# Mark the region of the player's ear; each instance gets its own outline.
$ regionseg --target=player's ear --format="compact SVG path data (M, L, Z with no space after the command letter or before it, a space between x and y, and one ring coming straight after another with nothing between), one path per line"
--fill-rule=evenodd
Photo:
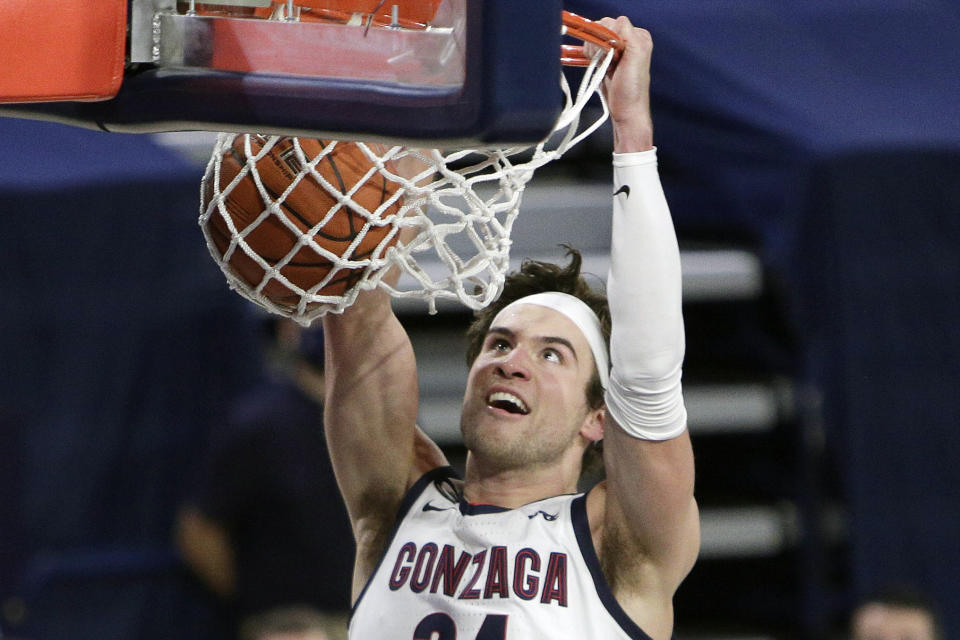
M580 434L592 443L603 439L604 429L604 424L605 406L600 408L591 410L588 412L581 427Z

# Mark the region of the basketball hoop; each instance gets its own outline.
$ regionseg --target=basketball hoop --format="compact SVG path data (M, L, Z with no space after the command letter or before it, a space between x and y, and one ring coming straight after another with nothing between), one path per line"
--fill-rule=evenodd
M614 65L623 47L615 33L575 14L563 12L564 34L596 46L596 56L588 56L583 46L566 45L560 53L563 63L584 68L581 81L574 90L563 73L559 81L565 104L551 134L538 144L506 148L420 149L356 142L370 170L359 179L382 181L391 188L383 203L359 203L352 196L362 185L338 184L319 170L338 143L313 145L321 150L308 156L299 142L285 143L284 171L291 174L287 188L271 187L261 174L269 154L282 137L220 134L203 178L200 220L209 251L224 273L231 288L267 310L306 325L326 313L340 313L352 304L361 291L381 287L395 297L424 299L431 314L436 312L437 299L457 300L473 310L485 307L500 294L509 264L510 234L526 185L537 169L556 159L593 132L608 118L608 109L601 96L602 111L590 122L580 123L585 105L597 94L607 70ZM286 199L306 182L329 191L333 209L348 211L352 218L363 222L347 248L333 250L325 240L324 227L332 218L322 214L308 224L293 224ZM259 225L269 224L291 236L280 255L260 255L253 239ZM247 211L245 220L236 219L238 184L251 194L255 186L261 211ZM324 265L315 281L307 283L291 275L307 254ZM371 251L353 252L372 229L385 238ZM347 274L352 284L346 291L330 293ZM393 268L400 270L400 279L394 284L383 277ZM346 14L338 17L327 12L323 19L354 19ZM242 273L237 268L238 258L251 267ZM371 15L368 22L375 28L384 21ZM228 158L233 170L224 169Z

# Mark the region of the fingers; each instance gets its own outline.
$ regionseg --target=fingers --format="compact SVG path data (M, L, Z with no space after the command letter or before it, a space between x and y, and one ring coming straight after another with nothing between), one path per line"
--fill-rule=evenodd
M646 58L652 53L653 45L652 37L649 31L643 28L634 26L626 16L621 16L615 19L609 17L601 19L598 23L616 33L625 46L624 56Z
M595 24L603 27L608 30L613 32L618 38L622 40L622 36L621 29L617 27L617 21L608 17L594 21ZM585 55L590 60L606 48L598 44L585 40L583 47ZM629 19L626 23L629 24Z
M622 41L626 44L629 49L631 45L642 48L649 44L652 48L652 39L649 32L643 28L634 26L628 17L624 16L620 16L616 18L605 17L596 22L601 25L617 34Z

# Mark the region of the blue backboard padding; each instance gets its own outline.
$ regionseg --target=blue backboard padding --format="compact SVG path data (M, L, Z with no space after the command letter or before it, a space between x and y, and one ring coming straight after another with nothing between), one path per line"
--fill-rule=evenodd
M559 55L562 2L558 0L519 3L508 0L467 0L467 74L463 88L415 87L337 79L260 75L192 69L173 70L151 69L127 76L119 94L113 100L91 103L57 103L7 106L0 108L0 115L35 118L118 132L148 132L186 130L258 131L306 135L323 133L342 138L386 137L466 145L539 141L549 135L563 106L559 85Z

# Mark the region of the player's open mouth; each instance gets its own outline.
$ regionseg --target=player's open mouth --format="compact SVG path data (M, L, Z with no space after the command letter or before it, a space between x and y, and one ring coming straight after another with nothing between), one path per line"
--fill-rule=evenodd
M487 399L488 406L514 414L525 415L529 413L527 405L519 397L507 392L497 391L490 394Z

